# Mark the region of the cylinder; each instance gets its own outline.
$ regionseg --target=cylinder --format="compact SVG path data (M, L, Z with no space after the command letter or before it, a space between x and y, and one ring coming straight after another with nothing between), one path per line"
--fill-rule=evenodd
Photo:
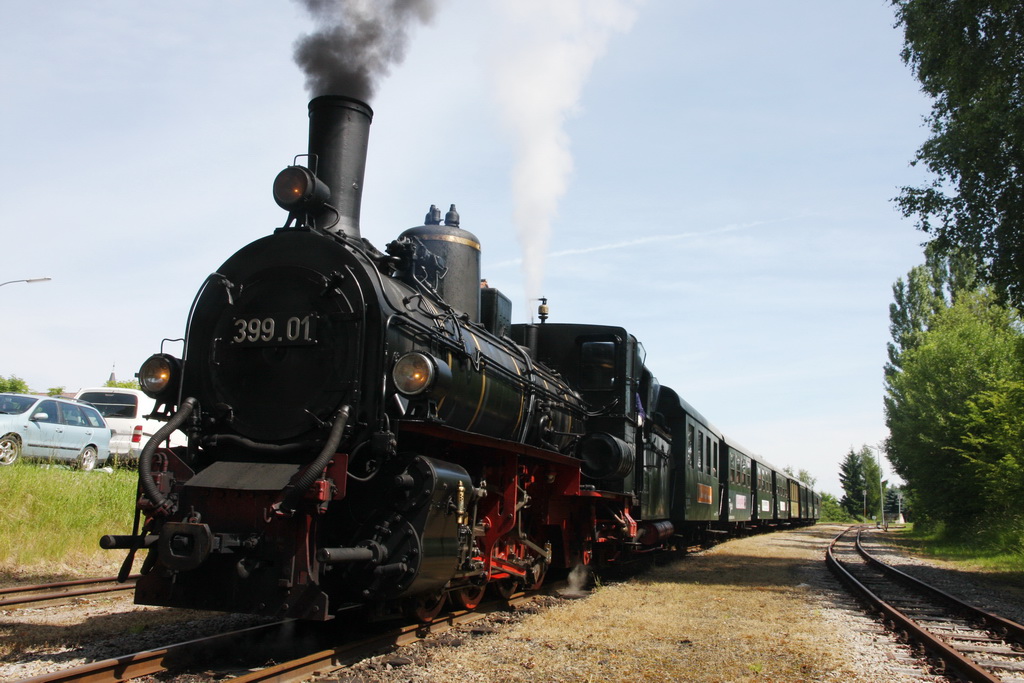
M634 447L609 433L597 432L586 435L580 442L578 449L578 456L582 459L581 468L584 475L593 479L604 480L621 480L632 471L635 460Z
M670 520L645 520L639 522L639 528L638 541L644 545L651 546L661 543L671 537L675 532L674 526Z
M330 190L329 208L321 210L314 218L316 225L333 233L344 234L356 240L360 237L359 222L361 199L368 143L369 129L373 114L372 109L361 101L342 96L320 96L309 102L309 143L310 167L318 178L325 183Z

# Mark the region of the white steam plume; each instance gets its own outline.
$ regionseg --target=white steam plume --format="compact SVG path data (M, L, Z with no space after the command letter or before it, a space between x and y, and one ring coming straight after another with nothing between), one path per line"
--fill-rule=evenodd
M578 112L582 89L594 63L604 52L611 35L630 29L641 0L498 0L511 42L499 46L495 77L496 99L503 122L514 138L517 157L512 179L515 207L513 216L523 253L524 285L527 300L536 300L542 293L545 255L558 202L566 191L573 166L568 137L564 129L566 120Z

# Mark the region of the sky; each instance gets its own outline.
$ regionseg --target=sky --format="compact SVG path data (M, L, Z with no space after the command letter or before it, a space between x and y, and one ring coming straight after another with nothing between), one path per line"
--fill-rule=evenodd
M463 223L483 244L482 275L514 301L514 323L532 320L539 295L548 298L552 321L622 325L644 344L650 369L724 432L776 466L808 470L822 490L839 496L838 466L849 450L884 441L883 376L893 282L922 260L923 235L892 204L900 188L926 179L909 161L928 133L922 121L931 106L899 55L903 40L887 0L576 0L559 3L568 16L551 16L539 0L441 0L430 24L413 27L403 60L376 87L361 216L362 234L379 248L422 220L429 206L457 206ZM306 151L308 99L304 75L293 59L294 43L316 26L298 3L79 1L57 0L5 12L5 40L0 43L0 241L0 282L50 276L51 282L0 285L5 332L0 341L0 375L21 377L37 392L102 385L112 373L129 380L149 354L180 349L186 317L200 283L236 250L282 226L287 216L272 201L275 174ZM554 156L535 155L537 140Z

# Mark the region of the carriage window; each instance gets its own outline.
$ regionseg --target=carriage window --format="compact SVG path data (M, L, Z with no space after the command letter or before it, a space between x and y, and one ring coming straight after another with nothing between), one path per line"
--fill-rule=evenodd
M698 431L697 438L697 469L702 472L704 468L704 437L702 431Z
M713 447L714 457L710 464L710 473L717 478L718 474L717 470L719 463L719 456L718 441L713 441Z
M695 459L694 438L695 438L693 425L689 424L687 426L687 442L686 446L687 450L687 459L691 469L695 467Z
M584 342L581 346L580 375L580 389L584 391L605 391L613 389L615 384L615 355L616 347L614 342L605 341Z

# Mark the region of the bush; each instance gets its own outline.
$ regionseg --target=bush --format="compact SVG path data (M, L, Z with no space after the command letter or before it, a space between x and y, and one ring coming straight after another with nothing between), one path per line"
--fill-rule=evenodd
M855 521L848 511L840 505L838 500L832 495L824 492L822 495L820 511L820 522L851 523Z

